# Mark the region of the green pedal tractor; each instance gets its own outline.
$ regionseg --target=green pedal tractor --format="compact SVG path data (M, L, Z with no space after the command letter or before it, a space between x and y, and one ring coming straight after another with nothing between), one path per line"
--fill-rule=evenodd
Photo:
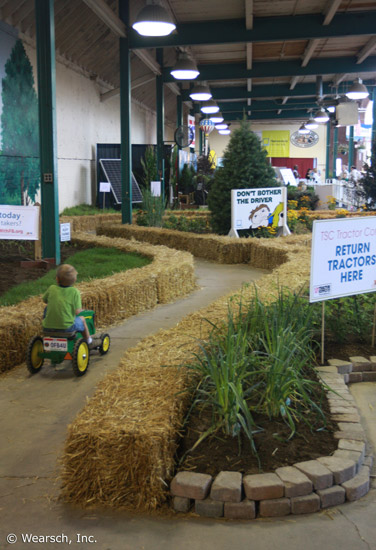
M86 373L89 365L91 351L98 350L100 355L104 355L109 351L110 345L110 337L106 332L96 336L95 331L94 319L95 313L90 310L85 310L79 314L85 318L88 329L93 341L91 344L88 344L79 331L69 332L60 330L44 329L42 335L33 336L28 345L26 359L27 368L31 374L37 374L41 369L45 359L50 360L52 366L62 363L65 360L71 360L74 374L79 377Z

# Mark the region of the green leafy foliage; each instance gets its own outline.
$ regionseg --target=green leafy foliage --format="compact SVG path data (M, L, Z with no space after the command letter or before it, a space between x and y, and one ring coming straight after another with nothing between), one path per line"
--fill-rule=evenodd
M212 232L210 226L206 217L193 217L177 216L170 214L167 218L163 220L163 227L167 229L171 229L186 232L191 232L199 234L208 233Z
M195 389L192 408L210 408L212 412L212 425L196 442L195 447L206 437L219 431L227 435L237 436L243 429L256 453L252 434L260 430L254 420L255 413L260 413L272 418L281 417L290 428L290 438L299 430L299 422L304 422L313 429L323 429L326 421L321 405L324 393L313 372L314 359L313 342L315 313L307 300L286 290L280 290L277 299L269 304L263 303L257 295L248 303L234 303L229 306L227 321L223 326L214 326L208 341L200 344L200 351L188 367L198 375L198 383Z
M158 181L157 158L154 146L148 146L145 151L144 158L141 158L141 163L143 170L144 174L142 180L143 185L148 189L150 189L150 185L151 181Z
M360 182L363 189L362 197L365 202L365 205L368 210L376 210L376 139L372 143L372 149L370 162L367 164L365 164L365 173Z
M60 216L76 216L93 215L113 213L119 213L119 211L111 208L101 209L91 205L85 204L82 204L71 207L66 207L60 214Z
M220 234L226 234L230 230L231 222L231 189L276 187L278 184L275 178L275 174L266 157L266 152L262 149L260 141L256 134L252 132L247 122L243 120L240 127L233 131L232 135L223 157L223 165L217 168L208 198L208 204L212 214L212 222L213 230Z
M288 201L297 201L296 209L307 208L310 210L315 210L316 207L319 200L318 196L315 192L314 187L308 186L306 190L301 190L297 187L292 186L288 186L287 191L288 197Z
M142 205L142 209L137 212L137 216L136 221L137 225L152 227L162 227L162 222L166 206L166 202L162 196L153 196L149 189L144 189L142 193L143 199Z

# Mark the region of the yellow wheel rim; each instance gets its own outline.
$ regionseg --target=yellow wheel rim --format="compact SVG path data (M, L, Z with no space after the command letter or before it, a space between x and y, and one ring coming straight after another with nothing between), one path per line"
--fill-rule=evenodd
M41 340L37 340L32 347L32 348L30 356L31 364L33 368L38 369L43 363L43 359L44 358L40 357L39 353L43 353L43 343Z
M86 369L88 365L89 359L89 350L88 346L86 342L82 342L79 347L78 349L77 358L77 366L80 372L84 372Z
M102 344L102 348L103 352L107 352L110 346L110 339L107 335L103 340Z

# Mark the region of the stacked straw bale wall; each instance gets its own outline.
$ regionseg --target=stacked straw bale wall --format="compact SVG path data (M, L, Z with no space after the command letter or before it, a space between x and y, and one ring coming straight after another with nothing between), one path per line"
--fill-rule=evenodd
M105 222L111 222L121 220L121 214L95 214L97 215L75 216L60 216L59 220L61 224L62 223L70 223L72 233L76 231L95 231L98 225Z
M136 508L146 510L155 509L168 498L168 483L174 472L174 453L189 395L189 382L187 370L178 366L190 361L200 339L208 338L211 328L209 321L218 325L226 320L229 303L235 307L239 300L233 295L228 295L214 302L207 307L186 317L174 328L161 331L143 340L135 347L126 351L117 370L105 378L99 385L94 395L69 427L63 459L63 484L62 493L65 500L83 505L102 504L113 507ZM242 291L242 301L249 299L256 289L262 300L273 300L279 286L285 286L296 291L309 281L310 257L310 248L305 237L289 237L272 241L268 239L259 242L260 252L255 256L260 264L268 257L280 258L280 264L271 274L265 275L253 286L245 286ZM227 251L231 254L229 241Z
M126 239L135 239L139 241L148 242L155 245L162 244L168 247L179 250L185 250L198 257L224 264L248 263L257 268L273 269L287 261L288 253L296 243L310 242L310 236L292 236L287 239L241 239L223 236L200 234L150 227L145 227L116 223L105 223L97 228L97 234L115 238L122 237Z
M163 246L157 247L144 243L128 242L123 239L112 239L77 232L71 242L85 246L115 247L127 253L136 253L141 254L153 260L150 264L144 267L118 273L108 277L78 284L82 297L83 307L96 311L96 322L98 326L105 326L154 307L159 303L167 303L187 294L195 288L193 257L188 253L175 251ZM0 307L0 337L2 341L3 351L0 357L0 372L8 370L24 361L28 342L32 336L40 332L44 305L39 295L24 301L14 306Z

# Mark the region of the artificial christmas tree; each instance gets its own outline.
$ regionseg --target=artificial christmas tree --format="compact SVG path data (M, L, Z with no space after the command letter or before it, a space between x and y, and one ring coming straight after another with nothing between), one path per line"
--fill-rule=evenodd
M221 234L227 234L231 226L231 189L240 189L274 187L278 185L276 180L275 173L266 156L266 152L262 149L261 142L255 133L251 131L249 125L246 121L242 121L240 127L234 130L223 157L223 165L216 170L213 183L208 198L208 203L211 214L212 227L215 232Z

